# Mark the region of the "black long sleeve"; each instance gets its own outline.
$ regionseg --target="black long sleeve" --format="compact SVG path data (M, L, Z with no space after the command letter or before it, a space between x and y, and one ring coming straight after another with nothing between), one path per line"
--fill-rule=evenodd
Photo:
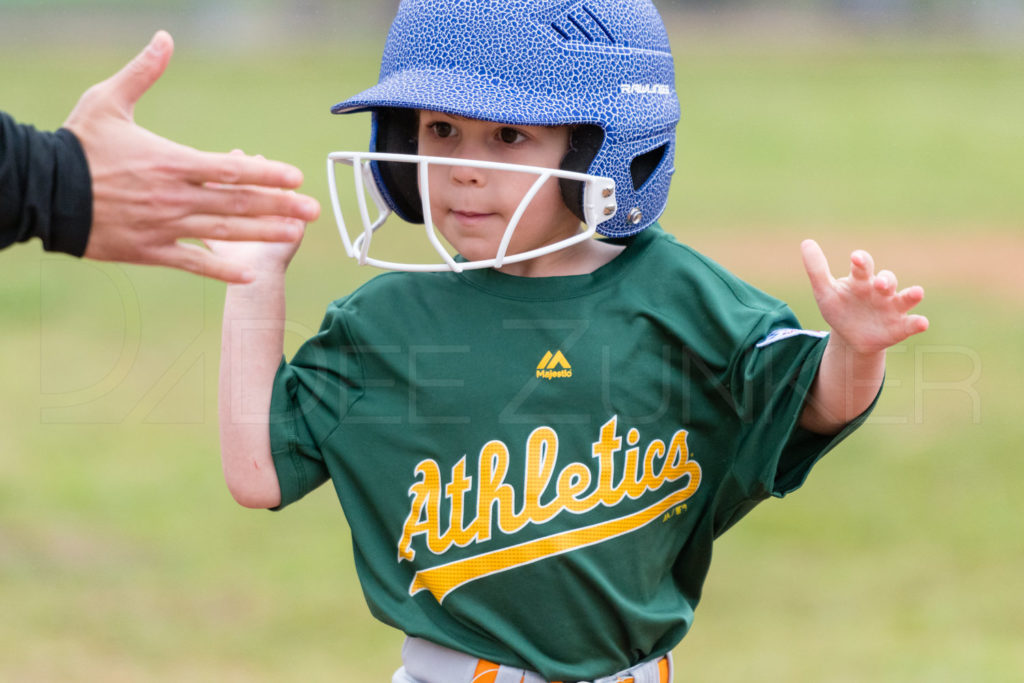
M0 249L38 236L47 251L58 251L81 257L85 253L92 220L92 194L91 179L85 154L77 138L66 128L53 133L39 131L31 126L18 124L9 116L0 110Z

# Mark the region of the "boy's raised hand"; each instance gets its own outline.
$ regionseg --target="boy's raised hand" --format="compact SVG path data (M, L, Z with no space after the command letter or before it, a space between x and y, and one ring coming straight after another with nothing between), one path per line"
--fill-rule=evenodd
M838 279L833 278L823 251L814 240L805 240L801 246L804 265L810 280L814 296L822 316L832 329L833 336L839 336L851 350L865 354L879 352L927 329L929 322L927 317L909 313L924 298L924 291L919 285L897 291L897 277L886 269L875 274L873 258L866 251L858 250L851 254L851 269L849 275Z
M305 232L305 224L302 220L294 218L276 217L270 219L282 224L291 225L298 230L296 239L289 241L230 241L205 238L201 240L215 257L231 263L244 270L240 282L250 282L268 276L273 277L284 273L298 249ZM242 156L244 152L235 148L230 154ZM201 251L200 247L186 244L180 245ZM283 194L294 194L294 191L278 190ZM263 155L255 155L255 159L264 160ZM221 187L214 184L207 184L213 187Z
M202 240L214 257L244 269L235 284L244 284L271 277L283 275L299 247L304 233L304 223L299 219L282 219L278 222L295 225L300 231L298 238L291 242L233 241L206 239ZM186 244L182 246L202 251L200 247Z

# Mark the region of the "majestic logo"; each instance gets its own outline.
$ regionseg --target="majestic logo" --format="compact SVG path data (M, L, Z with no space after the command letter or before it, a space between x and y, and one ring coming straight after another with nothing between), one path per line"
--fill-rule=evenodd
M507 445L495 439L484 445L477 458L477 478L467 475L467 457L463 457L444 475L437 461L427 458L414 467L417 481L410 486L411 505L398 546L398 562L415 560L414 540L419 536L429 552L440 557L454 546L467 547L490 540L495 530L510 536L531 525L544 525L567 514L583 514L602 506L611 510L627 499L636 500L684 478L685 487L676 486L641 510L583 527L577 527L510 546L417 571L409 588L410 596L427 589L440 603L454 589L477 579L586 547L632 532L671 513L682 514L684 504L697 492L701 482L701 466L690 456L686 430L678 430L667 442L654 438L642 450L638 428L627 430L621 468L616 472L615 460L623 445L615 415L601 427L598 440L591 445L591 456L598 461L596 476L584 462L569 462L559 472L555 471L559 445L558 434L550 427L538 427L528 437L525 450L525 479L518 487L506 482L511 456ZM476 513L467 525L466 513Z
M557 378L567 378L572 377L572 368L560 349L554 355L548 350L536 368L536 377L551 380Z
M650 94L666 96L671 95L671 89L668 84L650 83L624 83L619 86L622 94L631 95Z

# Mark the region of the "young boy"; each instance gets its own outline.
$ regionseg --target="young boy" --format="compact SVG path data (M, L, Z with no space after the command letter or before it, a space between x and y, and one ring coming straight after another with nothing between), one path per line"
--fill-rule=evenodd
M351 527L360 582L374 616L408 634L396 681L407 683L587 680L669 681L671 651L688 631L708 568L712 541L762 500L799 488L812 464L863 421L883 382L885 349L928 327L926 319L908 313L924 296L919 287L898 291L891 272L876 273L868 253L854 252L849 276L834 280L819 246L808 240L801 248L813 291L831 334L802 331L788 308L673 239L654 223L666 203L678 109L667 33L647 0L474 0L406 0L388 36L379 85L336 106L335 112L373 111L373 152L366 176L381 202L407 220L431 223L461 256L456 261L440 253L439 272L383 274L331 305L320 331L287 363L282 362L285 271L295 248L273 244L212 244L214 250L248 262L255 282L229 287L225 310L221 384L222 457L227 485L240 504L260 508L284 507L331 478ZM347 249L366 262L373 225ZM594 228L608 239L578 239Z

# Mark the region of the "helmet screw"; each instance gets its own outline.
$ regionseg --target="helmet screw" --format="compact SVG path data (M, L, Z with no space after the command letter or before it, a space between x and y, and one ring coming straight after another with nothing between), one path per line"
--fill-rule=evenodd
M636 225L641 222L643 218L643 214L639 207L632 208L627 216L627 221L631 224Z

